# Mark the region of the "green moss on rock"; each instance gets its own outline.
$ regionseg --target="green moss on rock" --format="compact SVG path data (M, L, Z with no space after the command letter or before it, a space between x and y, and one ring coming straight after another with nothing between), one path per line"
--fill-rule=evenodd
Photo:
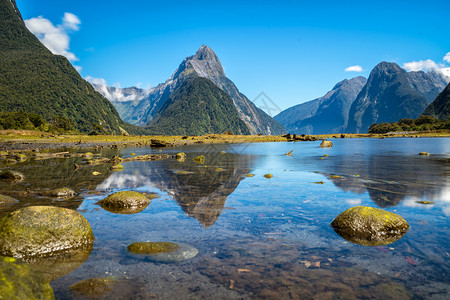
M109 168L113 171L120 171L124 169L124 166L121 164L116 164L110 167L112 168Z
M102 296L106 293L111 291L118 280L116 277L102 277L100 278L92 278L86 279L76 283L69 287L70 291L75 291L83 296L93 298L97 298Z
M50 255L64 250L91 247L94 239L93 233L89 223L82 215L75 211L69 209L50 206L30 206L11 212L0 220L0 253L3 255L21 258Z
M51 197L70 197L75 195L75 193L72 189L64 187L65 188L59 188L48 191L46 194Z
M387 245L394 242L401 238L409 229L409 225L405 219L398 215L381 209L370 207L358 206L349 209L341 213L332 221L331 225L338 234L353 243L369 246Z
M205 162L205 158L202 154L201 156L195 157L193 160L198 163L200 164L204 164Z
M174 243L170 242L137 242L128 246L127 249L130 252L136 254L140 254L153 255L157 254L174 252L180 248L180 246Z
M150 204L150 200L143 194L133 191L123 191L110 195L104 199L97 202L104 209L114 213L118 213L129 214L136 213L141 211Z
M324 148L328 148L333 146L333 143L330 141L326 141L324 140L319 146L319 147Z
M270 174L265 174L264 177L268 179L272 178L273 176L273 175L269 173Z
M183 152L179 153L176 154L176 159L181 162L184 162L186 159L186 154Z
M50 299L54 299L53 291L49 283L42 275L37 272L33 271L31 267L24 263L22 263L11 257L0 257L0 299L20 300L25 299L39 299L43 300Z
M190 259L194 257L198 254L198 250L190 245L179 243L178 244L170 242L139 242L129 245L127 248L128 251L133 257L142 259L142 258L157 262L168 263L175 263L183 261Z

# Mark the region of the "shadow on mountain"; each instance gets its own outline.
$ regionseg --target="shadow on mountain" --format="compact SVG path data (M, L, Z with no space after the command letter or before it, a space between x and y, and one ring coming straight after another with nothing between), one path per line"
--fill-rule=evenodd
M183 162L172 159L150 162L136 162L124 163L125 170L113 174L96 188L103 190L113 188L117 189L145 187L154 187L170 195L188 216L195 218L206 228L210 227L217 221L225 207L226 199L238 186L244 175L250 173L251 160L250 156L216 152L205 153L187 153L187 159ZM192 159L203 154L206 160L204 164L197 163Z
M447 178L450 165L449 159L437 157L403 156L374 155L370 157L367 164L366 158L360 160L354 157L333 157L333 165L328 168L331 173L322 173L332 181L334 185L344 191L348 191L359 194L363 194L367 191L373 202L378 206L383 208L397 205L404 200L407 196L417 199L436 199L442 194L442 190L446 188L446 183L443 179ZM343 176L338 178L332 174L338 174Z

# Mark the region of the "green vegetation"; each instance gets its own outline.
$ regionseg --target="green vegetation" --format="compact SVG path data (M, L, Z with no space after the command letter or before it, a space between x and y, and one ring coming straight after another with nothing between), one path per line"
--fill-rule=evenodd
M424 115L428 115L441 120L448 120L450 117L450 84L447 85L447 86L437 97L425 110L423 114Z
M45 132L60 133L66 133L73 134L79 132L75 130L75 129L67 118L59 116L54 117L49 123L45 120L39 115L34 113L29 114L24 112L0 112L0 130L14 129L15 130L37 130Z
M12 6L16 3L8 0L0 0L0 112L15 112L20 111L37 114L49 123L57 116L70 121L71 126L82 132L121 134L120 126L129 133L143 133L139 129L123 122L110 102L94 90L92 86L82 78L65 57L53 54L41 44L37 38L27 29L18 11Z
M166 101L155 118L154 124L147 127L153 134L190 135L202 135L212 133L222 133L229 130L235 134L251 134L244 122L240 120L232 99L228 95L209 80L205 78L193 77L186 80Z
M407 118L399 120L398 122L386 123L381 123L379 124L375 123L371 125L369 129L369 133L374 133L381 134L391 132L396 132L419 131L429 131L446 129L450 129L450 117L446 120L440 120L427 115L423 115L415 119L411 119Z

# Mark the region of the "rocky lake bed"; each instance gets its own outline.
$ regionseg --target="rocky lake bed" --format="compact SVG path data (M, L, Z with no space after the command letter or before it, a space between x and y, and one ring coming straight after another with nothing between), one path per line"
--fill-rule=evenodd
M330 146L322 148L320 139L302 142L287 142L287 137L255 137L252 143L244 143L237 136L211 137L191 137L114 140L45 142L21 141L0 143L0 251L7 264L26 263L34 275L23 280L29 285L42 287L29 293L46 293L48 281L57 299L163 299L172 298L189 299L312 298L447 299L450 292L450 244L448 238L450 207L448 176L450 169L449 138L428 138L360 139L329 137ZM360 212L343 216L345 211L360 208Z

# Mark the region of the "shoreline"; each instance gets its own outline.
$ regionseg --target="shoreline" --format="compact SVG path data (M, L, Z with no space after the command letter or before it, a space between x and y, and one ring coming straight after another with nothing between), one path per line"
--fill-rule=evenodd
M283 142L290 141L286 136L250 135L212 134L201 136L139 136L99 135L56 135L43 132L27 130L0 130L0 150L5 151L25 151L48 150L66 148L78 148L115 147L120 148L135 147L174 147L186 145L205 144L248 143L275 142ZM305 136L315 140L354 138L392 138L407 137L411 138L430 137L450 137L450 130L434 132L391 133L383 134L333 134L313 135ZM160 142L163 144L155 146L155 141Z

